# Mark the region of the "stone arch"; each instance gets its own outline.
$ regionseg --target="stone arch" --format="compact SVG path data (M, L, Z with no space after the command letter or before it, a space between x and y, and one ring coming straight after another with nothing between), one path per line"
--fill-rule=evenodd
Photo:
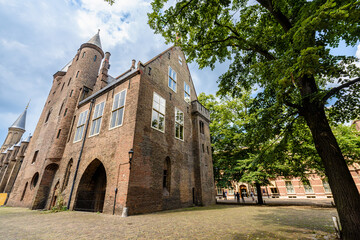
M84 172L81 178L77 191L75 203L74 210L96 212L102 212L104 203L107 182L107 178L106 173L104 166L101 161L95 158L88 166Z
M51 187L53 182L53 180L58 169L58 164L52 163L48 165L47 165L43 173L42 179L41 179L36 196L33 205L32 209L43 209L45 208L48 201L49 196Z

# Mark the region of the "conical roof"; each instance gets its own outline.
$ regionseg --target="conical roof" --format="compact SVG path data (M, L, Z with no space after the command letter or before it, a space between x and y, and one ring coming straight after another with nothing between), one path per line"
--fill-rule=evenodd
M27 109L27 107L24 111L17 119L12 125L10 128L17 128L25 130L26 117Z
M95 34L87 43L93 44L97 46L101 49L102 49L101 44L100 38L99 34L100 30L99 28L98 33Z

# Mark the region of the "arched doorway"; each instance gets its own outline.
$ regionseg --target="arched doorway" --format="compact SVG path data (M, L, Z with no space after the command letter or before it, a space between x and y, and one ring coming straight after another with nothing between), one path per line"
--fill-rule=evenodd
M247 197L248 195L247 191L247 187L244 185L240 185L241 196L242 195L243 195Z
M107 181L106 176L106 172L104 167L102 163L97 159L91 162L84 172L82 176L78 187L74 210L85 211L98 212L102 212L103 210L104 201Z
M58 165L54 163L50 163L45 169L38 189L32 209L44 209L46 206L46 202L47 204L49 196L51 185L52 187L53 180L57 170L58 170Z

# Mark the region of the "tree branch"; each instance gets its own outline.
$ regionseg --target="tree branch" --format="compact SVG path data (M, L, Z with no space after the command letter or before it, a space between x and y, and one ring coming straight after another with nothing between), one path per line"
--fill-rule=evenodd
M360 82L360 77L357 78L352 80L337 87L335 87L329 90L326 95L322 98L323 103L324 102L335 94L337 93L344 88L348 87L356 83Z
M244 46L240 47L242 46L236 45L236 46L245 50L252 51L254 51L260 54L269 60L275 60L276 58L266 50L262 49L259 45L255 44L250 44L244 39L240 39L240 34L234 29L230 26L226 25L223 25L219 23L215 20L215 25L217 25L221 27L224 27L230 30L237 38L237 40L241 40L245 42L246 44L250 46L250 48L244 48Z
M257 0L258 3L269 11L279 23L285 31L286 32L288 32L292 27L292 25L288 18L280 11L276 10L274 10L273 5L271 0Z

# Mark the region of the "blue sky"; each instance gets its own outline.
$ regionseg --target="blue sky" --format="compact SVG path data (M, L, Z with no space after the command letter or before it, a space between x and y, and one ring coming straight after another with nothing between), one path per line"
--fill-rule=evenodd
M150 1L134 0L117 0L115 4L111 6L101 0L33 0L29 1L19 0L0 0L0 120L0 144L2 144L6 136L8 128L22 112L31 98L31 102L28 111L25 136L34 131L52 83L52 75L62 68L71 60L82 43L86 42L101 28L100 34L103 50L111 53L110 61L111 65L110 74L115 77L130 68L132 59L145 62L170 46L164 45L164 39L159 35L155 35L148 26L146 13L151 11ZM217 89L217 78L227 70L227 64L218 64L214 71L207 69L199 70L197 64L193 63L189 65L197 93L215 93ZM340 54L355 55L357 48L346 48L342 47L334 52Z

